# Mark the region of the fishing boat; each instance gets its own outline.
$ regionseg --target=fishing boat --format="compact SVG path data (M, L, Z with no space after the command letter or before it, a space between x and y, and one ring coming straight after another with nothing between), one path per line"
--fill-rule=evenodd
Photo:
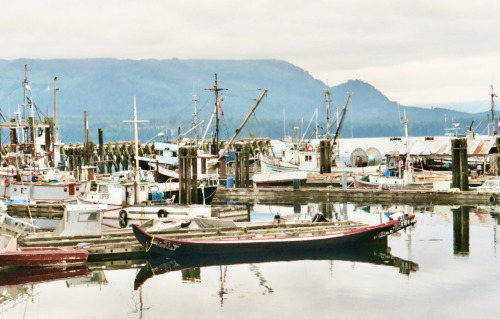
M258 173L253 175L252 178L254 188L262 187L279 186L293 186L295 182L301 185L305 184L307 177L307 172L303 171L296 170L292 171L275 172L267 173Z
M387 161L388 165L386 170L377 174L370 174L363 177L355 177L354 184L356 188L380 188L415 189L434 189L434 182L423 182L415 181L414 174L414 162L410 155L410 145L408 133L408 121L406 117L406 109L404 112L404 120L400 122L405 125L406 149L406 154L389 154Z
M285 251L332 249L351 246L366 245L387 244L387 236L416 223L415 215L409 215L399 214L388 222L373 226L361 225L349 221L339 222L287 224L255 227L247 227L220 229L210 235L185 239L156 236L146 232L136 225L132 225L134 234L138 241L150 252L163 255L192 255L231 254L245 252L272 252L281 253Z
M75 247L62 246L60 247L17 247L17 243L16 238L10 235L1 234L0 239L0 266L28 267L51 266L81 264L86 262L88 257L90 246L87 244L80 244Z
M297 171L304 171L310 173L320 173L320 161L321 157L320 147L316 144L312 142L312 134L309 139L305 139L305 135L298 139L298 131L299 127L295 127L295 138L286 135L283 139L285 146L282 151L281 158L271 157L261 154L260 159L262 173ZM325 93L326 111L326 132L325 137L330 143L332 147L332 152L330 155L330 162L335 164L338 156L335 148L346 113L348 105L351 99L351 94L348 95L347 102L342 110L342 114L337 126L337 130L335 134L330 134L330 91L327 89ZM317 123L313 134L319 132Z
M80 183L76 182L71 172L65 172L58 169L64 166L63 158L61 150L63 146L59 136L57 117L57 104L54 100L54 118L42 118L40 110L34 102L29 80L27 75L28 69L25 64L25 77L22 83L24 91L23 103L18 105L17 109L14 113L15 117L8 119L1 115L4 121L0 121L0 128L9 130L10 143L6 154L2 155L0 166L0 198L29 202L75 202L80 190ZM55 77L54 82L54 99L57 90Z

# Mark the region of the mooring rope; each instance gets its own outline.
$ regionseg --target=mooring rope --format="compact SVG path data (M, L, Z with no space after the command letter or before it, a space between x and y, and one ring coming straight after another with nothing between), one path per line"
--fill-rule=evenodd
M152 235L152 236L149 247L148 248L146 244L146 246L145 249L146 247L146 252L150 252L148 251L152 248L154 239L154 235Z

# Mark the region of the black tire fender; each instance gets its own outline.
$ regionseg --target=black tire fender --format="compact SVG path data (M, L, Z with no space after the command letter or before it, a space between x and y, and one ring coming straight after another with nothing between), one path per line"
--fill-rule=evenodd
M162 217L166 217L168 216L168 212L164 209L160 209L157 214L159 218L160 217L161 218Z
M126 211L124 210L120 210L119 215L119 219L122 220L127 221L128 217L128 215Z

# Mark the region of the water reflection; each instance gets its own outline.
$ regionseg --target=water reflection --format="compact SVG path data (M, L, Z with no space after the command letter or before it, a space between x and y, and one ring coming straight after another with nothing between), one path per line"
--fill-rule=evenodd
M4 306L9 303L21 302L34 296L33 287L38 284L63 280L65 280L68 287L72 280L76 280L80 278L85 278L91 274L86 265L73 265L71 266L49 267L16 267L0 268L0 305Z
M454 248L454 255L462 255L464 256L469 254L469 207L464 206L453 210L453 218Z
M21 272L0 272L4 287L0 287L0 313L7 318L122 318L161 317L168 313L171 317L188 318L203 315L204 318L232 318L242 315L242 309L251 309L254 317L272 316L298 318L317 317L329 314L351 318L364 318L368 312L375 317L388 317L401 316L401 309L412 309L404 315L413 318L496 318L495 306L500 284L499 223L500 208L493 206L458 207L423 205L381 205L342 203L312 203L307 205L274 206L265 212L254 208L250 217L254 220L272 219L277 210L287 218L311 218L313 213L321 212L337 220L362 220L371 224L378 224L395 211L413 212L417 217L417 225L410 230L390 235L388 241L389 253L384 249L370 249L286 256L241 256L234 260L225 258L128 260L108 262L91 262L87 264L88 276L76 277L61 276L54 281L36 280L34 276L23 276ZM19 280L11 288L5 280L13 278ZM459 314L455 310L458 304L460 308Z
M14 287L37 284L47 282L59 280L68 280L74 278L85 277L89 275L90 273L86 265L73 265L75 266L53 267L38 267L30 268L14 267L2 269L0 272L0 287Z
M183 280L197 281L201 280L201 272L199 268L213 266L224 266L240 264L252 264L270 262L282 262L287 261L310 260L348 261L390 266L398 268L401 274L409 275L410 273L418 270L418 264L390 255L388 247L352 247L348 249L337 250L288 252L274 253L246 253L226 255L210 255L190 256L160 257L147 260L146 264L141 268L136 277L134 283L134 289L138 289L145 281L152 277L174 271L182 270L182 276Z

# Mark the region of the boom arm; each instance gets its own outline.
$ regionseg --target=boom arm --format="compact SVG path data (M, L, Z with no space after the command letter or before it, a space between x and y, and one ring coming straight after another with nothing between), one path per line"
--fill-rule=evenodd
M345 105L342 111L340 122L337 128L333 141L333 145L335 145L337 140L339 137L340 133L345 117L347 109L348 104L350 103L351 97L351 93L348 93L348 97Z

